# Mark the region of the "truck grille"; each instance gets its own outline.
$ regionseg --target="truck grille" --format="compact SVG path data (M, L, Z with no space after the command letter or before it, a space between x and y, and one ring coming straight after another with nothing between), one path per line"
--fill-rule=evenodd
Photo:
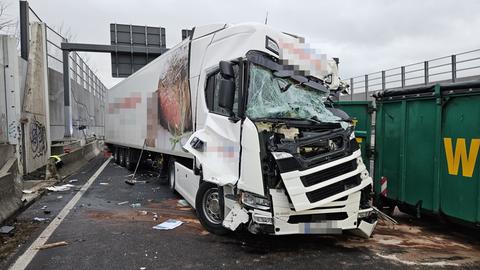
M324 199L352 188L360 184L361 180L360 175L356 175L354 176L324 187L310 192L307 192L306 195L311 204L312 203L313 203Z
M317 184L322 182L339 176L353 171L357 168L357 163L356 159L340 164L312 174L300 177L304 186L307 187Z

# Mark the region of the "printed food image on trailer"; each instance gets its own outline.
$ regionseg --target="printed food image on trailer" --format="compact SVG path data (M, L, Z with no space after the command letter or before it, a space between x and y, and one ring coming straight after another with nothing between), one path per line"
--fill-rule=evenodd
M147 146L152 147L156 147L159 141L162 141L161 136L161 130L166 129L172 136L169 141L171 145L171 150L174 150L181 141L189 138L184 134L192 131L192 124L191 101L188 83L188 44L186 43L174 52L167 61L166 65L167 69L159 76L158 87L147 100Z

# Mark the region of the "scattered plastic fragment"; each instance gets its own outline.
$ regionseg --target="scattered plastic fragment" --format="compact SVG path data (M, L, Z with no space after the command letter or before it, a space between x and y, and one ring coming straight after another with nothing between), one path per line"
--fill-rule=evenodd
M47 206L45 205L41 207L42 210L47 209Z
M141 204L139 203L134 203L130 205L132 208L136 208L141 207Z
M67 182L72 183L78 182L78 179L72 179Z
M188 202L186 200L182 199L181 199L177 201L177 204L182 207L185 207L190 206Z
M62 199L64 197L60 195L61 196L57 196L57 199Z
M148 213L149 212L142 210L144 211L139 211L139 214L143 216L147 215Z
M48 218L35 217L34 216L33 221L39 222L43 222L49 220Z
M16 228L13 226L4 226L0 227L0 234L9 234Z
M104 186L109 185L110 185L110 183L104 182L100 182L99 184Z
M71 188L76 186L69 184L64 184L66 185L57 186L53 186L45 188L50 191L56 192L63 191L67 191L71 189Z
M37 247L38 250L42 250L51 248L56 247L68 245L69 244L65 241L61 241L59 242L58 242L47 244Z
M117 203L117 205L123 205L128 203L130 201L125 201Z
M158 230L170 230L175 228L183 224L183 222L181 221L172 219L168 219L168 220L153 227L151 228Z
M140 267L140 270L145 270L147 268L145 267Z
M35 192L36 191L28 190L23 190L21 191L25 194L31 194Z

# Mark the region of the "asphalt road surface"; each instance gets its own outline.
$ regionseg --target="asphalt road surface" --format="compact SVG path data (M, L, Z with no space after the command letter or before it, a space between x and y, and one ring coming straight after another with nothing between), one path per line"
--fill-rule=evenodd
M434 221L418 221L403 215L395 217L400 221L399 225L380 224L371 239L363 239L352 235L330 236L305 235L276 237L270 236L257 236L241 232L223 236L212 235L205 231L197 220L193 209L178 202L181 198L170 191L167 186L161 185L156 175L146 169L141 170L138 179L147 181L130 186L124 183L132 173L110 161L94 181L93 176L107 159L98 157L65 180L76 186L67 191L50 192L37 201L15 219L16 233L12 236L1 236L0 269L7 269L13 265L27 265L26 269L239 269L395 269L414 268L421 269L478 268L480 260L480 238L470 229L439 224ZM184 224L173 230L160 231L151 228L168 219L182 220ZM41 250L35 245L39 243L53 243L65 240L67 245ZM64 216L57 217L61 211L71 206L71 211ZM49 218L43 222L33 222L34 217ZM48 239L38 237L50 233ZM131 207L135 203L139 203L141 207ZM52 222L59 225L46 227Z

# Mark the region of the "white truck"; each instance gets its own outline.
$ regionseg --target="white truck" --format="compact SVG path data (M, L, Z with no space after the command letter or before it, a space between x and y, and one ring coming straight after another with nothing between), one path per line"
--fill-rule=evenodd
M221 234L239 229L247 229L252 233L275 234L335 234L350 230L369 237L376 224L376 216L370 201L372 180L362 160L360 150L355 138L352 122L345 113L337 109L328 101L329 93L344 88L338 77L337 62L315 53L299 37L280 32L261 24L217 24L194 28L192 35L108 91L108 102L106 116L106 142L118 163L132 169L144 148L142 158L147 157L160 167L163 175L167 177L170 188L180 194L195 208L201 224L210 232Z

